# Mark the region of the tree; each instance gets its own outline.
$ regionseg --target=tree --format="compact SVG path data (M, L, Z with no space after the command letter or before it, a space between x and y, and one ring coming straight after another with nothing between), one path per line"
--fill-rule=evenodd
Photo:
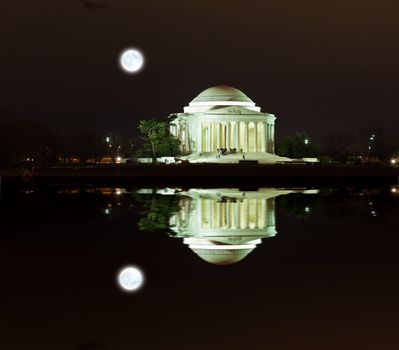
M140 217L138 223L138 227L140 231L148 231L153 232L158 230L171 232L169 220L170 220L171 216L180 210L179 199L177 196L164 196L153 193L150 198L141 195L137 195L135 199L142 206L143 210L140 214Z
M166 121L160 121L152 119L148 120L140 120L138 128L142 135L141 138L144 142L143 147L140 152L142 156L151 156L153 163L156 162L156 158L166 156L175 156L180 155L180 141L175 138L170 132L169 123Z
M385 130L381 127L375 126L370 128L363 128L359 130L359 138L361 149L363 153L368 159L371 157L376 157L382 160L387 159L395 150L395 146L393 141L386 135Z
M312 142L308 134L304 132L298 132L292 137L286 137L278 144L277 149L277 154L287 157L292 158L300 158L317 157L319 154L319 147L317 143Z
M43 165L56 161L57 157L57 153L61 143L61 139L60 135L49 129L37 122L21 120L15 117L6 117L4 120L0 120L0 150L2 167L18 165L28 160L38 162Z
M80 163L84 164L89 158L94 158L96 162L100 162L103 157L107 154L108 150L108 145L104 141L101 133L90 130L72 130L67 133L65 137L68 141L65 146L64 150L65 154L64 158L67 158L73 156L80 158Z
M337 161L346 162L353 152L352 148L356 140L355 136L353 135L340 132L331 132L326 135L322 140L322 153L327 156L328 156Z

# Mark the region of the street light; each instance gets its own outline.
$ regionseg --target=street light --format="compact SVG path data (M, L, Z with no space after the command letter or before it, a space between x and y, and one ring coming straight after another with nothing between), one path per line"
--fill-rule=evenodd
M375 142L375 134L371 134L369 139L368 152L368 161L370 161L371 151L372 147L372 143Z
M306 138L304 141L304 142L306 145L309 144L309 139Z

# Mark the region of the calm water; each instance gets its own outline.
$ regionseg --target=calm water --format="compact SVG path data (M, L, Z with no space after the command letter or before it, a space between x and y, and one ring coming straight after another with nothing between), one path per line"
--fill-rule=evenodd
M247 190L231 189L162 189L49 187L45 188L11 189L3 186L0 199L1 239L0 350L148 349L399 349L399 187L335 189L287 189L265 188ZM124 292L118 284L117 275L122 268L132 265L139 268L144 276L143 286L134 293Z

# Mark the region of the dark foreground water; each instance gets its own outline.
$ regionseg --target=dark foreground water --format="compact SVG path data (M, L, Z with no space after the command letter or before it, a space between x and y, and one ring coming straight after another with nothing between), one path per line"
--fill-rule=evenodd
M399 349L399 187L306 190L302 189L143 189L82 187L10 189L3 186L0 199L0 287L0 350L150 349ZM128 293L118 284L117 273L130 264L140 269L144 276L144 284L136 292ZM140 283L133 278L122 283Z

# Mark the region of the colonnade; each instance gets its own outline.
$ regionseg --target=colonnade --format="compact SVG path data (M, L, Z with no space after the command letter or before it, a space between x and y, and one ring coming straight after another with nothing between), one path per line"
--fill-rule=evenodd
M199 138L199 147L198 151L203 152L215 152L219 149L225 149L230 150L234 149L238 152L265 152L274 153L274 124L263 122L226 122L201 122L198 138Z
M229 230L240 229L266 229L267 227L275 225L275 213L274 209L275 199L273 198L268 199L264 198L246 198L234 200L219 201L213 198L199 198L193 206L192 199L185 198L180 203L181 209L175 217L175 226L182 228L186 227L196 228L202 230L206 230L210 229L217 230L225 229Z

